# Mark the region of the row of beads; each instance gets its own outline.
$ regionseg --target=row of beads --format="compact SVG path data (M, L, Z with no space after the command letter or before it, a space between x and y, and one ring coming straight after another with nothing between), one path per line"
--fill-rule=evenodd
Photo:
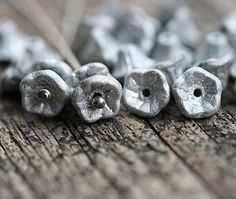
M236 76L234 60L235 48L234 38L236 37L234 26L236 16L232 15L225 19L222 26L223 32L213 32L207 36L205 42L196 54L192 50L198 42L199 34L192 18L190 10L185 4L171 4L161 10L159 20L148 15L142 10L134 6L123 8L119 6L111 7L107 5L100 7L97 16L85 16L78 31L77 41L80 45L76 47L81 63L89 63L74 71L65 63L61 60L60 56L49 48L41 38L34 38L21 33L13 22L6 20L0 21L0 62L9 62L9 66L1 76L1 92L8 92L20 89L22 96L22 103L25 110L48 117L53 117L60 113L66 103L69 99L81 118L87 122L92 122L113 117L119 112L122 94L124 104L131 112L143 117L154 117L168 104L172 92L177 105L184 115L190 118L202 118L212 116L220 109L222 91L227 88L228 78L230 69L232 77ZM116 79L123 83L123 95L121 85Z

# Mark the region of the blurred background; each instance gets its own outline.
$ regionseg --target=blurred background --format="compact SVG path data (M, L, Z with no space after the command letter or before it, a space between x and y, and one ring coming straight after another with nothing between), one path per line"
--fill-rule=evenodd
M227 15L235 9L235 0L225 0L223 4L221 1L215 0L186 0L187 4L192 8L194 18L200 30L202 35L206 34L207 32L215 30L217 24L221 22L223 16ZM20 29L32 35L41 35L39 31L27 19L18 13L10 5L8 0L0 0L0 18L7 17L13 19L19 25ZM58 28L61 29L63 18L65 12L65 8L69 1L67 0L36 0L44 8ZM96 7L101 5L107 2L111 2L113 0L92 0L82 1L78 0L74 5L79 5L72 7L70 14L71 20L77 20L78 15L80 15L82 9L84 14L93 14ZM166 1L156 0L123 0L122 3L124 4L133 3L139 5L148 13L154 16L156 16L158 12L158 8L160 8L163 3L166 3ZM80 8L83 6L84 2L86 2L85 9ZM18 3L21 1L17 1L9 0L12 2ZM201 22L207 21L207 26ZM73 28L68 24L67 28ZM72 26L75 23L71 22ZM33 11L37 13L37 10ZM217 15L214 13L218 13Z

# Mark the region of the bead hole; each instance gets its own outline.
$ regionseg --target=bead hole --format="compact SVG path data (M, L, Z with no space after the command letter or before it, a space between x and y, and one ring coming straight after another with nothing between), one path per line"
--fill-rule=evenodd
M150 90L148 89L143 89L142 93L144 97L149 97L151 94Z
M93 98L100 97L102 97L102 94L100 93L94 93Z
M197 97L201 97L202 95L202 90L200 89L195 89L194 92L194 96Z

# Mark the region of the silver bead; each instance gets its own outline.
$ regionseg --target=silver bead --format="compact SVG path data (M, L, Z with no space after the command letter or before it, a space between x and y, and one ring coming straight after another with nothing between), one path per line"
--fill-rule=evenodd
M118 114L120 107L120 101L122 93L122 88L119 82L110 76L95 75L81 81L77 88L75 89L71 99L72 104L77 111L79 115L85 122L92 123L102 119L106 119L111 118Z
M194 48L195 48L199 41L200 37L200 35L197 27L192 17L191 10L188 6L183 6L178 9L177 9L172 18L166 25L165 28L168 32L169 31L176 33L184 44L189 47Z
M173 81L175 81L186 69L191 67L192 57L192 53L187 48L182 45L180 40L178 36L174 33L170 32L163 32L157 37L156 46L153 51L152 57L158 64L157 68L164 72L167 76L170 87L173 83Z
M222 24L221 27L222 32L226 34L230 42L234 47L235 49L236 47L236 12L235 12L231 14L224 19Z
M107 31L101 28L95 28L90 32L88 41L85 46L84 46L82 51L79 52L79 58L82 63L99 62L103 63L109 66L113 66L115 62L117 64L119 46L118 44L112 35Z
M226 35L231 45L233 46L234 50L234 54L236 54L236 11L225 18L222 23L221 28L222 32ZM233 58L235 58L234 63L231 67L230 70L230 76L236 79L236 57Z
M14 22L7 19L1 19L0 22L0 62L14 63L17 62L20 57L21 57L26 45L26 38L18 29L15 23Z
M115 64L112 71L112 75L121 82L123 82L125 76L131 72L133 70L138 68L143 69L149 68L153 68L157 65L156 64L153 60L148 57L136 46L132 44L128 44L130 45L125 45L120 48L118 55L118 60L117 64Z
M31 37L27 38L25 47L22 51L22 55L15 61L17 62L13 64L8 68L1 74L0 83L1 81L1 90L4 92L8 92L17 91L19 87L19 84L23 77L29 73L34 71L33 67L34 63L42 59L51 59L49 58L60 59L59 55L47 47L45 43L41 38L35 37ZM50 69L52 68L48 68L46 69Z
M125 105L131 112L143 117L153 117L157 115L168 103L170 99L170 89L165 76L162 72L156 69L145 69L147 70L136 69L126 77L123 90L123 100Z
M20 89L22 96L22 105L25 110L29 112L39 114L48 117L52 117L58 115L61 111L65 103L68 99L70 95L70 89L64 81L59 75L54 72L50 70L41 70L43 71L38 71L31 73L24 77L20 84Z
M118 24L114 32L114 35L118 42L122 44L134 44L138 46L145 54L149 55L151 50L153 49L154 42L156 35L157 31L159 30L160 26L159 22L155 19L149 16L142 10L137 11L137 9L132 10L132 8L130 11L126 13L119 19Z
M63 80L67 80L69 75L71 75L72 71L71 67L69 65L62 61L58 59L53 58L49 58L47 59L43 59L38 61L34 63L28 72L32 72L42 70L51 70L57 73Z
M217 77L203 69L199 67L194 67L187 70L182 76L177 79L173 85L172 90L176 103L179 108L184 115L189 118L204 118L209 117L215 114L219 109L221 104L222 86L221 81Z
M70 86L75 88L76 87L77 87L80 82L85 79L92 76L97 75L102 75L106 76L111 74L110 73L108 69L104 64L95 62L94 63L90 63L86 65L85 65L80 68L76 70L72 73L70 74L67 81Z
M179 55L179 56L174 57L169 59L169 60L156 64L155 68L161 70L165 75L167 79L169 85L172 86L175 80L182 75L186 68L184 67L186 63L186 60L184 56Z
M196 59L196 61L201 62L201 61L213 58L220 59L227 55L229 55L233 57L233 50L230 45L227 38L223 33L217 32L212 32L208 34L205 40L205 41L197 54Z
M78 30L76 39L74 47L76 49L79 51L83 51L83 47L89 42L89 36L91 31L96 28L100 28L109 32L111 32L115 29L116 25L116 21L110 16L106 14L98 14L100 15L92 16L87 16L82 19L80 26Z
M17 68L12 66L4 70L0 77L0 87L1 85L0 92L2 93L11 92L15 92L19 90L19 84L21 80L24 76L21 72L22 71L17 70Z
M227 88L229 74L229 70L233 63L234 57L232 48L231 48L227 39L222 33L218 32L213 32L209 34L208 35L204 44L200 50L196 58L196 66L202 67L216 76L222 81L223 89Z
M59 59L61 58L60 55L48 47L44 39L43 39L39 37L29 37L27 40L27 46L21 59L23 61L25 61L24 65L28 64L26 65L28 66L24 66L25 70L27 68L29 68L36 62L43 59L51 59L51 58L55 59Z
M159 34L157 38L155 47L152 54L152 58L156 60L158 62L167 61L167 60L180 55L184 56L186 60L186 65L189 65L192 61L193 57L192 52L182 45L182 44L177 34L172 32L167 31Z
M168 0L164 1L160 1L160 4L158 6L157 15L157 19L160 20L161 24L164 26L168 21L172 19L177 10L182 7L185 6L185 1L183 0Z
M226 56L220 59L209 59L200 63L198 66L201 67L210 72L219 78L221 81L223 89L227 89L226 88L228 84L229 74L229 69L231 65L232 67L233 61L232 57L228 56Z
M229 75L234 79L236 79L236 58L235 58L233 63L231 67L230 66ZM236 51L235 50L235 52L236 52Z

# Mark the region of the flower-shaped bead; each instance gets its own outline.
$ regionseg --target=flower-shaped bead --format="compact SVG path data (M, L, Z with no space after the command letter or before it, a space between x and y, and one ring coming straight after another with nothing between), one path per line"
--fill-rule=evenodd
M79 51L83 50L83 48L87 43L89 39L89 35L92 30L96 28L101 28L110 32L112 32L114 29L116 25L116 20L112 17L106 14L102 13L95 16L87 16L82 19L81 22L80 26L78 30L76 40L74 43L75 43L73 47L76 49L80 50Z
M220 59L225 56L227 55L232 57L233 59L234 55L233 56L234 52L227 38L223 33L219 32L212 32L207 35L207 36L195 59L196 62L200 62L205 60L214 58L216 59Z
M52 63L48 64L48 68L45 67L45 64L41 64L41 69L38 64L34 65L37 61L46 59L45 60L45 61L50 60L57 60L59 59L59 55L47 47L47 46L43 39L36 37L29 37L31 38L27 38L27 44L25 48L22 53L22 56L18 59L16 63L7 68L1 75L0 81L1 83L1 90L4 92L9 92L16 91L18 90L20 81L22 80L25 75L34 71L44 69L55 69L55 67L52 67ZM61 75L60 71L68 71L68 65L67 67L63 65L60 68L60 64L58 62L56 73L57 71L59 75ZM58 69L61 68L60 70ZM66 75L62 76L63 77Z
M227 87L229 74L230 67L233 65L234 57L234 53L225 35L219 32L212 32L207 35L206 40L204 44L198 53L196 57L196 66L202 67L206 70L218 77L222 82L223 88L224 89Z
M90 32L88 37L89 37L88 41L81 51L79 51L79 58L82 63L99 62L103 63L109 66L113 66L115 62L116 63L117 63L118 55L119 45L109 31L96 27L98 28L95 28Z
M169 22L174 16L177 10L184 6L186 6L186 4L185 0L167 0L163 1L160 1L160 4L158 6L157 15L157 19L160 20L160 21L163 26Z
M85 122L92 123L97 121L103 119L111 118L118 114L120 107L120 101L122 94L122 88L119 82L111 76L94 75L80 82L77 88L75 89L71 99L73 105L77 111L79 115Z
M187 46L192 47L190 48L195 48L199 41L200 37L199 31L194 21L191 13L191 9L187 6L181 6L183 7L179 7L175 12L172 18L166 25L165 29L172 32L176 33L180 38L183 43Z
M230 42L234 47L235 49L236 47L236 12L235 12L233 13L232 13L224 19L222 24L221 27L222 32L225 33L228 38Z
M178 56L183 56L184 58L183 64L179 66L180 69L181 67L183 71L187 69L185 68L189 68L193 58L192 52L184 46L182 44L177 34L172 32L167 31L159 34L156 41L156 45L152 53L152 58L156 60L158 62L165 62Z
M228 83L229 71L230 66L232 66L233 62L233 60L231 56L227 56L227 54L225 57L217 59L209 59L205 61L203 61L197 66L200 67L201 67L208 71L220 79L222 84L223 89L226 89Z
M156 64L155 68L161 70L165 75L170 86L172 86L175 80L183 74L185 67L182 67L186 65L186 60L184 56L179 55L163 62Z
M215 114L219 109L221 104L222 86L221 81L215 76L203 69L199 67L194 67L187 70L182 76L177 79L173 85L172 89L175 100L177 105L181 111L186 117L191 118L204 118L209 117Z
M131 9L130 10L130 11L121 16L118 23L118 27L117 25L116 30L114 33L115 38L120 42L118 43L127 44L134 44L141 49L144 53L148 55L152 49L154 44L155 36L156 38L156 33L159 29L160 23L159 25L158 21L151 17L146 14L143 10Z
M27 40L27 45L22 58L17 62L16 67L21 68L21 71L24 73L28 72L34 63L40 60L47 59L60 59L60 56L54 51L48 47L44 39L43 39L39 37L29 37Z
M43 71L38 71L31 73L24 77L20 84L20 89L22 96L22 103L23 107L26 111L39 114L47 117L51 117L55 116L60 113L70 95L70 89L64 81L58 74L53 71L49 70L41 70Z
M112 71L112 75L121 82L125 81L124 80L124 77L128 74L133 70L138 68L143 69L154 68L156 64L154 61L144 54L144 52L139 49L136 45L130 44L129 45L125 45L120 48L118 55L118 63L114 65L114 67Z
M47 58L49 59L43 59L36 62L32 66L29 72L32 72L42 70L51 70L57 73L63 80L67 80L68 76L72 73L72 70L70 66L64 62L59 59L51 58Z
M147 70L136 69L126 77L124 85L123 94L123 100L125 105L131 112L144 117L153 117L159 113L168 103L170 99L170 89L166 78L164 74L160 71L156 69L151 69Z
M104 76L110 75L110 73L108 69L104 64L96 62L92 63L90 63L86 65L85 65L80 68L76 70L72 73L70 74L67 81L70 86L73 87L77 87L80 82L85 79L92 76L97 75L106 75Z

